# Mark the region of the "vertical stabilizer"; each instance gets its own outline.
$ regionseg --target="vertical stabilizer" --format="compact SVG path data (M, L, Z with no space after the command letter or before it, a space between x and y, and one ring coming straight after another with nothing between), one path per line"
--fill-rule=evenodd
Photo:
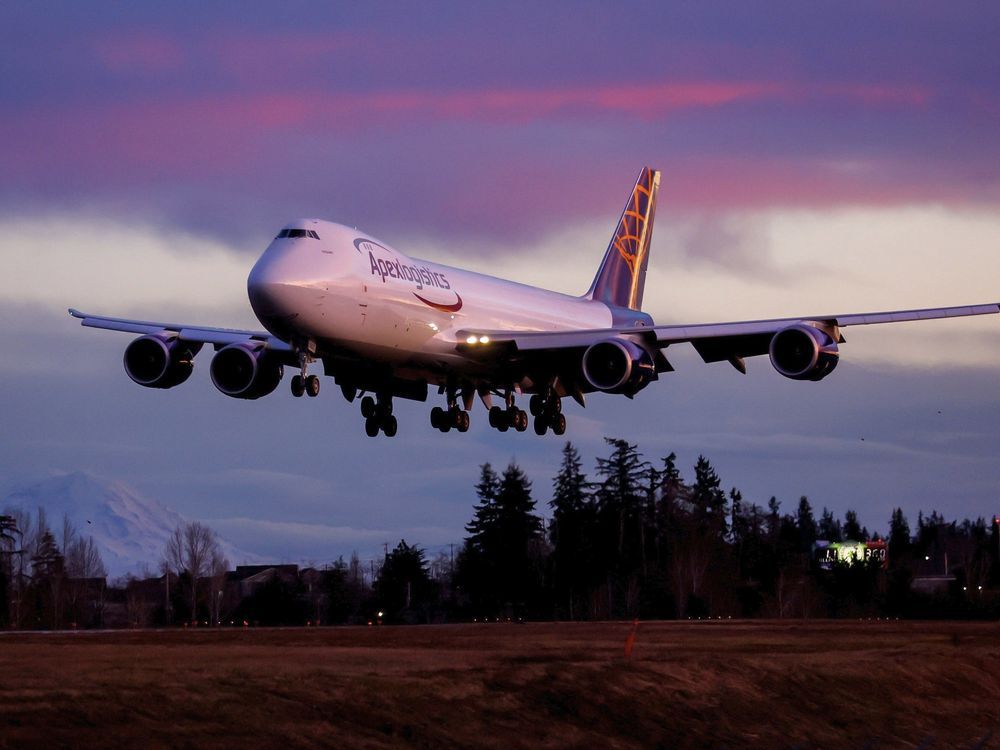
M659 186L660 172L645 166L641 171L620 219L597 274L586 297L614 306L637 310L641 308L648 258L648 252L652 234L656 199Z

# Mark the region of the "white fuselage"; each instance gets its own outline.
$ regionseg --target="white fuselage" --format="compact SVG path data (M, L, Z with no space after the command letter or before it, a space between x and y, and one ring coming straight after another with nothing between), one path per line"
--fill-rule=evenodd
M542 331L607 328L612 325L612 311L604 303L545 290L477 273L412 258L355 229L330 222L305 219L288 226L306 228L319 237L276 238L256 263L248 277L248 294L256 316L273 335L298 346L312 341L319 353L339 351L382 361L432 382L443 382L443 370L473 373L484 366L457 353L457 332L464 329Z

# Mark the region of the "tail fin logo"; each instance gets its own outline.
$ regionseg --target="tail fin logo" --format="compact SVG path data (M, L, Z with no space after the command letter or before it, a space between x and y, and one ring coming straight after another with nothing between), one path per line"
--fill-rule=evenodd
M607 249L603 262L587 296L614 306L640 311L641 306L656 200L659 184L659 172L648 167L643 167L623 211Z
M634 277L639 257L639 251L645 234L649 201L651 194L652 170L645 168L639 182L636 185L629 203L624 212L613 240L613 244Z

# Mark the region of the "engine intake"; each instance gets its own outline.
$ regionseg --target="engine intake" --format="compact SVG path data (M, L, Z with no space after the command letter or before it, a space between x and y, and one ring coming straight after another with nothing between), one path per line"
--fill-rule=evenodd
M584 376L591 386L605 392L633 395L656 378L656 368L652 356L647 350L630 340L614 338L598 342L590 346L583 355L582 366Z
M146 335L132 341L124 352L123 362L126 373L136 383L145 387L166 389L179 385L189 378L193 370L193 358L201 349L202 344L182 341L175 337L166 337L154 335Z
M839 362L839 353L837 343L833 338L820 329L803 324L796 324L779 331L772 337L769 349L770 359L773 366L780 374L790 379L818 381L830 374Z
M256 399L273 392L283 377L283 365L277 361L263 348L241 343L234 343L226 346L217 352L213 358L210 367L210 372L213 383L219 391L230 397L246 399Z

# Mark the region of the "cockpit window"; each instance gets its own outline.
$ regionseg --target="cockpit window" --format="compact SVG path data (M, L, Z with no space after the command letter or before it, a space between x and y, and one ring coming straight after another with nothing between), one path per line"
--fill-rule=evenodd
M289 228L281 230L275 239L294 238L307 238L320 239L318 234L316 231L296 228Z

